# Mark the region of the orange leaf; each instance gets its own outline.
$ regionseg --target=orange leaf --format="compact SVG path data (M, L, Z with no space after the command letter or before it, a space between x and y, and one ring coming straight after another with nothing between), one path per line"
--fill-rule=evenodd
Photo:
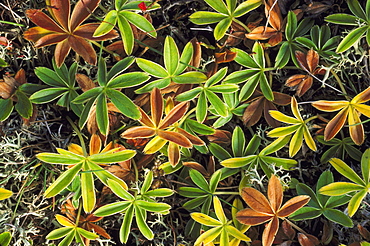
M259 26L250 32L250 33L244 35L249 39L256 40L266 40L277 34L277 31L271 27Z
M290 77L286 80L285 85L289 87L297 86L298 85L304 81L307 76L308 75L298 74L296 75L294 75Z
M160 122L162 118L163 112L163 106L164 108L163 102L163 98L158 88L154 88L152 92L151 93L150 102L151 100L151 111L152 119L154 123L154 125L158 127Z
M140 107L139 109L141 113L141 119L139 120L142 124L152 128L155 128L154 122L152 120Z
M187 111L189 106L189 102L182 102L175 106L169 113L160 123L158 126L159 129L164 129L170 126L179 120L184 116Z
M156 131L149 127L145 126L136 126L138 127L133 127L128 129L124 132L121 135L122 138L130 139L141 138L146 138L151 137L155 135Z
M364 142L364 129L362 124L360 123L361 121L357 112L353 107L351 107L349 108L348 119L349 129L350 135L352 139L355 144L360 145Z
M279 227L279 221L278 217L274 216L272 220L266 226L262 235L262 242L263 246L268 246L272 245L273 242Z
M244 224L249 225L258 225L266 222L272 219L273 217L273 215L271 215L264 213L259 212L249 208L247 208L237 212L236 217L238 221Z
M176 166L179 163L181 155L180 154L179 146L176 144L172 142L169 142L168 149L168 157L169 161L172 166Z
M307 64L309 69L308 70L312 73L318 65L319 63L319 54L315 51L312 49L310 49L307 54L306 60L307 58Z
M98 234L108 239L110 239L111 238L109 234L106 231L106 230L99 226L91 223L89 223L89 227L91 227L91 229L92 229Z
M83 92L85 92L93 88L95 88L95 84L94 83L89 77L84 74L78 74L80 73L76 74L76 80L79 86Z
M332 139L340 130L344 125L346 121L348 113L348 107L347 107L343 109L331 120L330 120L325 128L324 133L324 137L325 141L328 141Z
M160 138L173 142L183 147L188 148L192 147L192 144L188 138L181 134L176 132L167 131L163 131L159 130L157 133Z
M92 155L99 153L101 149L101 143L102 145L100 137L96 134L93 134L91 137L89 147L89 154Z
M252 102L250 104L246 109L243 114L243 121L246 126L252 126L256 124L260 119L262 115L263 108L263 104L265 100L265 98L264 97L260 97L256 100L255 100Z
M66 57L69 53L71 49L71 48L70 44L69 44L67 39L64 40L56 45L55 51L54 53L55 59L57 66L61 66L63 63Z
M272 208L274 212L277 212L280 207L282 203L283 197L283 189L279 179L274 175L272 175L269 181L268 188L268 197Z
M205 145L205 142L197 136L191 134L181 128L177 128L176 131L183 135L190 140L190 142L194 145L202 146Z
M370 87L369 87L354 97L351 102L355 104L363 103L369 101L370 99Z
M53 17L65 30L69 30L69 25L68 21L70 14L70 3L65 1L55 0L49 0L48 6L47 6L49 13L51 13Z
M269 202L265 196L259 191L253 188L247 187L246 187L242 189L241 195L243 199L247 204L249 207L256 211L263 213L270 214L274 214Z
M301 195L292 198L285 203L277 212L277 216L281 218L288 216L294 212L308 203L310 199L310 197L306 195Z
M100 1L101 0L85 0L81 1L81 0L76 3L70 19L70 28L71 30L75 30L79 25L89 17L92 12L97 8Z
M329 101L321 100L312 103L312 106L322 111L329 112L337 111L349 105L349 102L347 101Z
M87 62L93 65L95 65L97 61L97 58L96 53L91 44L88 42L83 38L76 35L70 35L67 39L72 49L78 54Z
M310 89L313 83L313 78L310 76L306 76L306 77L298 86L296 91L296 95L299 97L300 97L306 93L308 89Z
M282 17L278 2L274 0L269 0L265 2L265 14L271 26L276 30L281 30L282 28ZM271 8L272 6L272 10Z
M55 32L62 33L64 32L62 28L52 19L47 15L40 10L36 9L28 9L30 10L26 10L26 14L29 19L34 23L40 27L47 30Z

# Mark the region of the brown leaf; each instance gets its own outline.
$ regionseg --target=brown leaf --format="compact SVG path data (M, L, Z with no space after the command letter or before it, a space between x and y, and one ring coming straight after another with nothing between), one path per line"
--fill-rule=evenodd
M255 125L260 119L262 115L263 108L265 99L264 97L260 97L249 104L247 108L245 110L242 117L243 122L247 127Z
M249 39L256 40L266 40L270 38L278 33L279 32L274 29L270 27L260 26L256 28L249 33L244 35Z
M100 137L96 134L93 134L91 137L89 147L89 154L92 155L99 153L101 149L101 145L102 145Z
M307 54L307 64L309 69L308 70L312 73L318 65L319 63L319 54L315 51L312 49L310 49Z
M152 92L151 93L150 101L151 103L151 110L152 120L155 126L159 126L159 124L162 118L164 105L163 102L163 98L158 88L154 88Z
M70 20L70 30L74 30L91 15L98 6L100 1L101 0L85 0L81 1L81 0L76 3L76 4L72 12L72 14ZM54 0L57 1L59 0Z
M310 76L306 76L304 80L297 86L296 93L297 96L300 97L306 93L308 89L310 89L313 83L313 78Z
M69 30L69 27L68 18L70 15L70 5L65 2L66 1L54 0L47 0L48 4L47 3L47 8L49 12L53 17L53 18L57 20L60 25L65 29L63 30Z
M296 51L295 54L295 56L301 68L305 70L305 69L309 71L310 71L310 69L307 63L307 58L306 54L301 51Z
M291 96L290 96L286 94L277 92L273 92L274 98L273 102L278 105L286 105L290 104L291 100Z
M364 129L358 114L355 109L352 108L354 107L350 107L348 113L348 124L350 125L349 128L350 135L355 144L360 145L364 142Z
M272 46L272 47L277 45L282 42L283 38L282 32L277 32L275 36L274 34L272 37L271 36L268 42L269 45Z
M217 64L224 63L228 63L234 60L237 54L236 52L233 52L227 49L224 52L220 53L215 53L215 59Z
M76 76L76 80L79 86L83 92L85 92L93 88L95 88L95 85L93 81L87 76L86 75L77 73Z
M179 146L173 142L169 142L168 149L168 159L171 165L174 167L179 163L181 155L180 154Z
M183 147L187 148L191 148L192 146L192 144L189 139L188 139L183 135L179 133L175 132L167 131L163 131L159 130L157 133L158 136L162 138L171 142L173 142Z
M268 223L263 232L262 237L262 242L263 246L271 246L273 242L279 227L279 220L277 216L274 216L272 220Z
M181 119L185 114L187 111L189 106L189 102L181 102L173 108L165 118L161 121L159 125L157 123L158 128L160 129L164 129L170 126Z
M283 189L279 179L274 175L272 175L269 181L268 188L268 198L270 202L272 208L274 212L277 212L280 207L282 203L283 197Z
M299 74L295 75L294 75L290 77L286 80L285 85L289 87L293 87L298 85L304 81L306 79L307 75Z
M271 26L276 30L281 30L282 28L282 20L281 12L279 6L279 5L276 0L269 0L265 1L265 14Z
M196 162L183 162L183 165L190 168L194 169L198 171L205 176L210 176L210 173L200 164Z
M196 37L195 37L190 40L191 44L192 42L193 50L193 56L191 62L190 60L190 64L193 67L199 68L201 60L202 50L201 51L201 46ZM196 69L192 68L189 66L187 69L187 71L192 71Z
M360 224L358 224L357 227L358 230L361 235L366 241L370 241L370 232L364 227Z
M224 130L220 130L216 129L214 134L212 135L207 135L207 139L211 142L219 144L223 144L228 145L230 142L231 137L231 133L228 131Z
M248 225L258 225L266 222L272 219L274 215L259 212L249 208L247 208L237 212L236 217L239 222Z
M295 230L292 227L288 222L284 220L282 223L282 228L284 232L285 235L291 240L293 240L296 234Z
M324 133L324 137L325 141L328 141L332 139L340 130L344 125L346 121L348 113L349 108L344 108L331 120L329 122L325 128Z
M177 132L178 132L183 135L190 140L190 142L194 145L201 146L205 145L205 142L197 136L191 134L184 130L185 129L180 128L176 128Z
M301 246L313 246L320 245L320 244L319 240L315 237L311 235L308 234L306 235L302 233L298 233L298 240Z
M250 208L256 211L267 214L274 214L274 212L271 207L269 202L265 196L259 191L253 188L247 187L246 187L242 189L241 195L243 199L247 204Z
M279 127L281 125L280 121L277 120L272 117L271 116L269 113L270 110L277 110L276 106L270 101L266 100L264 102L264 117L267 123L274 128Z
M310 199L310 197L306 195L301 195L292 198L285 203L277 212L277 216L282 217L286 217L293 213L294 212L308 203Z
M153 129L149 127L145 126L139 126L135 127L131 127L121 134L121 137L127 139L146 138L154 136L156 133L157 132Z
M142 124L152 128L155 128L155 125L151 118L140 108L139 109L141 114L140 123L142 123Z

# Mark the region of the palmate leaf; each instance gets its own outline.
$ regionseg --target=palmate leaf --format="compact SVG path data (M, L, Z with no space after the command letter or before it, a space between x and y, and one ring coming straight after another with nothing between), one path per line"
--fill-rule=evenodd
M283 191L282 186L278 178L274 175L272 175L269 181L268 188L268 199L260 192L254 188L246 187L242 189L241 196L250 208L240 210L236 215L236 219L243 224L250 225L256 225L270 221L265 228L262 237L262 244L268 246L272 245L277 231L279 227L279 219L288 216L309 202L310 198L304 195L294 197L281 206L283 195Z
M25 39L35 42L35 46L38 48L54 44L56 44L55 57L56 64L59 68L63 63L66 57L72 49L83 58L87 62L91 64L96 64L97 57L95 51L89 42L90 41L101 41L111 39L118 36L116 30L111 30L104 35L97 37L93 37L93 34L99 23L92 23L81 25L83 21L87 19L94 10L98 7L99 1L95 0L78 1L70 15L70 1L48 0L48 10L51 16L50 17L41 11L36 9L30 9L26 11L28 18L37 25L37 27L29 28L24 34Z
M226 5L222 0L206 0L206 3L211 7L218 12L199 11L195 12L189 17L191 22L198 25L210 24L214 23L218 23L214 30L214 36L216 40L220 40L225 34L233 22L241 23L236 18L240 17L258 7L263 3L259 0L249 0L242 2L237 8L237 1L233 0L229 1L226 1Z

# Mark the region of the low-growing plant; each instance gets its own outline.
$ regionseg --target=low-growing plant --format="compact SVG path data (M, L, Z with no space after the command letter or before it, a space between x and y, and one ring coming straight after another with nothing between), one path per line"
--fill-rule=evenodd
M344 162L337 158L333 158L329 161L332 166L341 174L353 182L336 182L328 184L320 188L319 192L324 195L329 196L341 196L345 194L352 194L351 198L348 205L348 214L351 218L355 214L361 204L362 201L370 191L369 192L370 178L370 149L367 149L363 154L361 160L361 166L362 174L363 178L360 178L359 175Z
M39 9L30 9L26 11L27 17L38 26L28 29L24 34L24 38L35 43L35 47L39 48L55 44L57 44L54 53L56 65L60 68L71 49L72 49L86 61L91 64L96 64L97 60L96 53L92 46L89 42L96 41L102 41L116 38L118 35L115 30L111 30L105 34L98 37L93 36L94 32L99 25L99 23L90 23L81 25L99 5L100 0L89 0L79 1L75 6L72 12L70 10L71 5L69 0L64 1L56 0L46 0L47 4L47 9L51 16L51 18Z
M324 171L320 176L317 182L316 189L316 193L308 186L302 183L297 184L296 188L298 195L307 195L311 198L309 202L307 207L303 207L298 210L289 216L290 219L295 220L303 220L312 219L323 215L329 220L347 227L353 227L353 223L351 219L346 214L339 210L334 208L342 205L347 203L352 197L346 195L338 196L326 196L319 193L319 190L323 187L334 182L333 174L329 171Z
M357 161L361 161L362 152L355 147L354 145L356 145L349 136L343 139L334 138L328 141L324 141L324 136L320 135L315 138L320 142L320 143L325 145L332 146L322 154L320 160L323 163L327 163L330 159L334 157L338 157L341 159L345 159L347 155L351 157L353 159Z
M171 206L165 203L156 202L155 198L160 197L167 197L173 194L172 190L165 188L161 188L149 190L153 182L153 172L149 172L145 178L140 189L134 190L134 194L129 193L120 183L114 180L110 179L107 182L114 193L124 201L117 202L106 205L97 209L93 214L97 216L102 217L124 212L124 217L119 234L121 243L126 243L132 226L133 217L135 216L136 224L143 235L150 240L154 238L154 234L147 223L147 212L154 212L164 214L168 214Z
M231 245L232 240L236 239L248 242L252 240L230 223L233 221L228 220L224 212L223 207L218 197L214 195L213 199L214 209L217 219L213 218L206 214L194 212L195 213L191 213L191 217L196 221L201 224L212 228L200 235L196 241L195 240L194 246L204 244L208 244L212 242L219 244L220 246L224 246Z

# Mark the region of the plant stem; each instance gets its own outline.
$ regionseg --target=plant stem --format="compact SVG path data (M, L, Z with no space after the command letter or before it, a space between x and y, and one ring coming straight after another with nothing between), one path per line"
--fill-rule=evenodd
M350 99L347 93L341 80L338 75L337 75L333 69L330 69L330 71L338 83L339 86L342 92L348 101L350 101Z
M68 117L66 117L69 122L71 125L73 129L76 133L80 141L81 146L83 151L84 156L86 157L88 156L85 143L81 133L78 129L77 127L70 118L70 117L66 116Z
M242 22L237 19L233 18L233 21L242 26L248 33L252 31Z
M239 192L226 192L221 191L212 193L214 195L239 195Z
M80 217L82 209L82 204L80 201L79 206L78 212L75 223L76 227L78 227Z
M90 40L88 41L90 42L106 52L110 54L114 57L119 56L118 54L111 51L106 48L98 43L98 42Z

